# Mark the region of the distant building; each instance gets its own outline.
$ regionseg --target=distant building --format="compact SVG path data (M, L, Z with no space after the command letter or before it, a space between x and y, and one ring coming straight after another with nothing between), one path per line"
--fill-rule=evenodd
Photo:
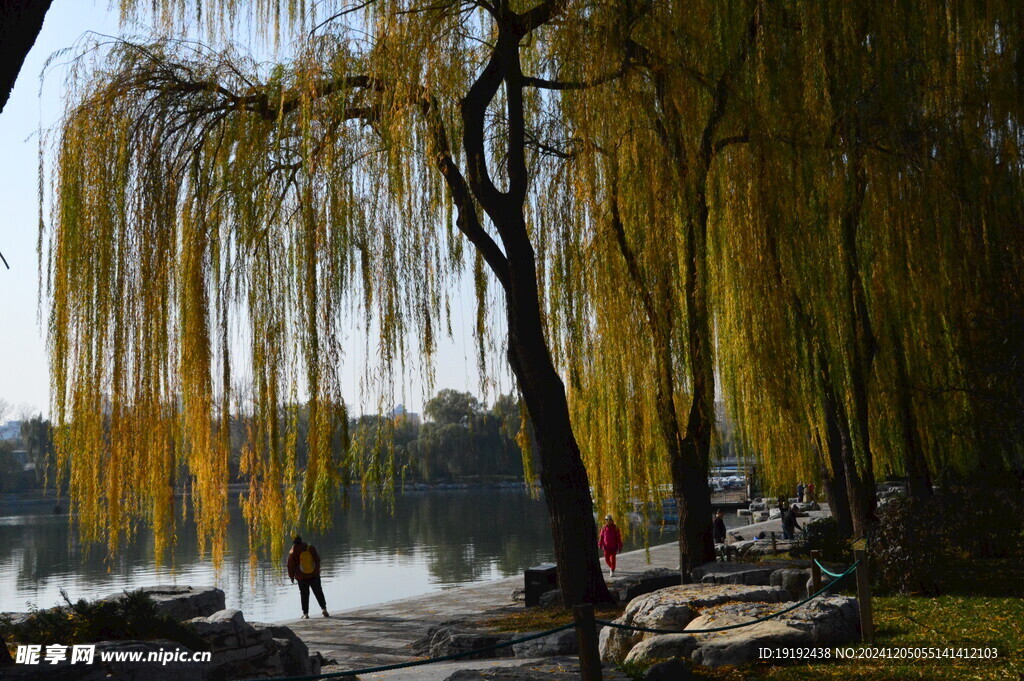
M419 425L421 421L419 413L409 412L407 411L403 404L398 404L390 411L389 415L393 420L401 417L410 424Z
M9 420L0 427L0 441L19 441L21 437L21 431L22 421Z

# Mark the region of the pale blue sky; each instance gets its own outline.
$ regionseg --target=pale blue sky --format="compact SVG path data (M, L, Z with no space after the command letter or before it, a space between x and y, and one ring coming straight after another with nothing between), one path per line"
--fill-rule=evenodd
M36 248L38 233L38 128L52 126L61 113L64 74L57 59L46 76L40 97L40 74L49 55L74 45L87 31L110 35L121 34L116 9L110 11L106 0L54 0L40 34L21 71L9 101L0 117L0 149L4 155L0 164L0 249L12 268L0 270L0 399L13 404L16 416L23 406L33 411L49 411L49 383L45 344L45 330L39 325ZM455 340L439 342L436 388L449 387L479 393L471 333L474 305L468 284L458 300L453 301L452 323ZM347 344L353 351L344 370L346 399L356 412L376 409L370 395L359 395L362 355L356 351L364 345L355 328ZM396 391L395 401L405 403L413 411L421 411L422 388L414 376ZM512 382L500 356L492 362L499 389L508 392ZM501 306L492 304L492 320L501 325Z

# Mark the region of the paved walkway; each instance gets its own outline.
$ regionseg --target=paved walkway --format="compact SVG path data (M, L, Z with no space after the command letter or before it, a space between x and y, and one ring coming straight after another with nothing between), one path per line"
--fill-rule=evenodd
M324 673L406 662L418 659L411 650L411 644L424 635L430 626L449 620L465 620L479 617L486 612L514 604L511 597L513 590L524 585L521 575L333 613L330 619L314 617L308 620L291 620L284 622L307 644L311 653L318 651L326 658L336 660L338 664L325 667ZM478 660L439 664L362 676L366 679L441 681L458 669L483 669L496 666L515 666L531 662L525 659L508 658L493 660ZM620 554L615 578L630 576L654 567L678 569L678 543L665 544ZM746 538L753 538L760 531L781 533L781 521L773 520L732 529ZM814 512L811 517L828 513Z
M337 660L337 666L324 667L325 672L339 671L411 661L418 658L411 652L411 644L424 635L430 626L446 620L475 618L488 611L513 604L511 597L513 590L523 585L523 576L517 576L334 613L328 620L314 616L308 620L290 620L285 622L307 645L311 652L319 651L325 658ZM360 677L367 679L443 679L458 668L482 669L492 666L513 666L530 662L524 659L499 659L440 664ZM678 544L671 543L650 548L651 563L647 563L643 549L619 555L616 578L638 573L653 567L678 568ZM446 671L442 677L434 675Z

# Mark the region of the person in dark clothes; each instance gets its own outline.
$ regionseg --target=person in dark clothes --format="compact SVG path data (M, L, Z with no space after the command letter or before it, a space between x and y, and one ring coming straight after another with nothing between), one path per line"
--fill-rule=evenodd
M798 527L797 517L795 509L790 505L784 511L782 515L782 521L783 539L790 540L795 540L795 532Z
M797 484L796 490L796 496L797 502L802 503L804 502L804 493L805 487L802 481Z
M302 619L308 619L309 599L310 590L312 590L325 618L329 616L326 606L326 602L322 588L320 575L321 559L315 547L302 541L301 537L295 536L287 561L288 574L293 584L298 581L302 611Z
M716 514L713 523L713 531L714 543L721 544L726 542L727 533L726 526L724 522L724 513L720 508Z

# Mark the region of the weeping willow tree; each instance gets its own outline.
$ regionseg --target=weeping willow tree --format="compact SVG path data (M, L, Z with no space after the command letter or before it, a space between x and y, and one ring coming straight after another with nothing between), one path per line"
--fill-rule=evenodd
M864 533L872 514L874 477L879 474L906 474L913 494L929 494L934 477L962 474L986 465L1005 466L1019 451L1019 436L1004 441L1001 452L984 451L976 428L985 405L970 388L971 340L984 318L1008 316L997 299L1020 301L1020 245L1020 180L1021 50L1017 42L1021 8L1011 3L943 3L943 11L912 4L827 6L819 3L785 3L766 17L765 41L749 97L759 120L783 122L775 127L752 127L750 143L734 149L713 203L723 228L714 231L716 306L724 393L740 423L744 438L762 450L769 482L780 487L823 468L833 482L846 480L854 532Z
M564 163L552 177L551 221L562 221L561 240L548 244L549 296L573 390L574 417L601 503L619 510L671 478L681 507L699 508L706 495L706 459L686 458L683 443L710 423L711 368L711 338L727 405L749 450L759 456L769 488L790 489L797 479L823 478L839 522L849 533L864 534L873 515L875 475L905 474L913 494L930 494L932 479L1020 461L1020 417L1014 414L994 449L986 412L1018 403L1015 379L995 378L1021 355L1011 311L1020 301L1020 164L1019 127L1021 53L1007 32L1020 25L1019 9L1008 3L950 4L945 13L901 3L883 7L791 2L676 7L675 3L617 3L593 12L553 49L564 126L541 147ZM681 567L696 554L708 514L695 511L694 535L681 526ZM1010 344L998 362L981 360L978 338Z
M334 448L346 421L338 374L343 355L341 324L347 313L362 315L375 334L384 376L395 375L410 352L429 358L448 319L447 288L472 258L482 320L490 275L500 286L506 301L507 351L535 436L565 604L611 600L597 563L596 530L588 480L570 422L564 386L547 347L534 246L548 228L531 217L547 199L544 188L534 181L538 158L526 138L544 108L535 92L544 80L525 74L556 18L566 20L566 3L457 2L426 5L402 0L318 8L324 18L317 25L303 3L255 2L254 18L309 28L289 61L267 67L231 48L218 52L176 40L118 44L78 63L59 140L49 266L54 413L61 426L58 447L83 537L117 546L140 521L153 525L161 548L173 535L175 471L187 470L201 543L218 557L226 524L228 415L243 406L252 412L250 444L242 465L252 484L243 506L253 548L269 545L279 555L284 530L297 525L322 526L346 476L358 476L365 488L388 488L394 472L386 459L352 460ZM282 405L308 401L308 463L299 471L294 455L297 427ZM243 3L212 3L201 18L216 30L236 25ZM239 344L248 353L251 396L232 390ZM157 3L157 18L171 26L181 21L181 3Z
M552 182L565 194L555 218L575 222L575 234L566 234L551 250L553 273L586 272L568 285L552 286L549 294L566 330L563 338L569 374L576 379L573 396L576 422L584 436L587 463L595 475L600 501L624 510L629 499L661 496L656 489L670 479L679 512L680 567L685 579L693 568L714 558L708 476L715 415L714 341L708 278L709 179L717 158L731 145L745 141L744 120L732 113L733 83L743 75L759 31L757 3L734 3L727 8L670 3L616 3L565 34L556 51L576 57L564 65L578 87L565 87L560 107L573 136L562 175ZM567 250L561 242L579 244Z

